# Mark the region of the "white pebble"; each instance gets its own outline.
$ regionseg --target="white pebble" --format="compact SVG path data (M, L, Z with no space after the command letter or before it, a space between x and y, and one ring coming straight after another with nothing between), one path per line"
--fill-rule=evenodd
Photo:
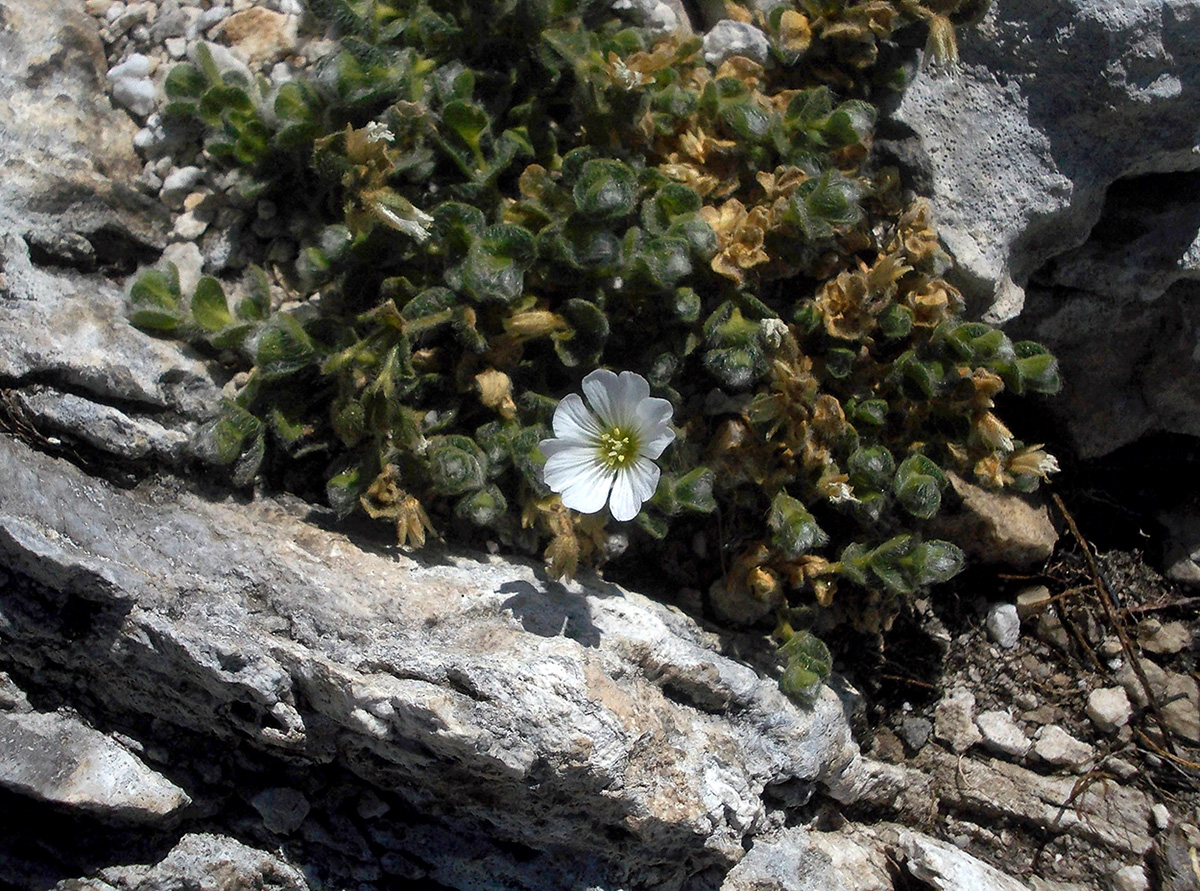
M986 619L986 625L989 637L1003 649L1011 649L1015 647L1019 639L1020 633L1020 620L1016 605L1009 603L998 603L990 605Z
M204 175L200 168L193 166L187 166L173 170L164 180L161 195L162 200L170 207L177 208L183 206L184 200Z
M703 38L703 55L706 63L712 66L717 66L727 59L735 55L744 56L760 63L765 63L769 54L769 43L764 33L754 25L730 20L724 20L717 23Z
M1110 733L1127 724L1132 714L1132 707L1125 690L1120 687L1095 689L1089 694L1086 710L1089 717L1101 732Z
M157 96L154 84L147 78L123 78L114 81L112 85L112 92L114 100L137 116L144 117L151 113L156 106Z
M110 69L107 76L110 81L125 79L135 79L148 77L152 72L154 66L148 57L140 53L136 53L131 55L123 62Z

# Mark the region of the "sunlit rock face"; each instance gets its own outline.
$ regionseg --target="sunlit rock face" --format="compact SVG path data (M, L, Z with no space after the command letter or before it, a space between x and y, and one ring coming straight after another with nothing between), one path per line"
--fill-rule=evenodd
M941 237L957 262L956 278L978 314L991 321L1012 320L1007 330L1045 343L1062 361L1066 389L1048 408L1062 417L1082 455L1103 455L1153 429L1200 435L1200 383L1196 312L1200 225L1200 140L1196 112L1200 83L1200 4L1193 2L1017 2L994 3L980 24L958 30L959 61L950 66L928 63L917 70L881 128L885 151L907 167L917 188L932 197Z

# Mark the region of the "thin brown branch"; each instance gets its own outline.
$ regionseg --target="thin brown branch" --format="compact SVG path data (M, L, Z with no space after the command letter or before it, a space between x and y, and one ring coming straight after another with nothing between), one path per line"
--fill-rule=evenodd
M1061 497L1056 493L1051 493L1051 497L1084 555L1104 612L1108 621L1118 636L1122 649L1144 692L1155 722L1163 736L1164 745L1172 756L1178 757L1163 712L1151 687L1134 646L1118 617L1112 597L1097 564L1090 545L1083 536Z

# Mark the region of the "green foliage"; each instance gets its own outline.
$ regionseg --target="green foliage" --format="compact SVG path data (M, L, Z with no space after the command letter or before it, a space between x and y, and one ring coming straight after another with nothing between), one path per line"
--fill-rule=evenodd
M996 393L1051 394L1061 387L1057 363L1043 348L960 318L962 299L942 277L948 263L921 203L906 204L896 172L865 170L879 100L891 75L874 64L895 30L924 20L947 48L945 19L959 3L799 1L757 16L773 47L766 66L735 57L715 69L704 63L696 37L654 38L620 19L606 0L316 0L313 11L333 23L340 45L308 75L278 87L219 69L205 46L166 77L167 114L194 122L210 161L238 169L242 199L270 198L301 240L297 258L273 277L253 267L240 284L204 277L185 295L174 266L145 271L131 287L132 322L149 333L182 339L244 375L202 435L203 453L241 487L262 475L326 500L341 517L358 511L396 523L399 542L419 546L435 528L547 551L554 572L599 559L604 521L570 515L542 482L539 453L557 401L597 365L639 371L674 406L677 441L662 457L659 488L631 528L634 538L710 555L683 570L688 585L722 584L786 606L833 605L867 628L886 627L902 599L959 571L962 552L920 532L941 510L950 472L1028 490L1053 469L1053 459L1017 441L991 411ZM785 634L783 688L804 700L829 673L829 652L810 633ZM702 541L712 527L719 516L722 540Z

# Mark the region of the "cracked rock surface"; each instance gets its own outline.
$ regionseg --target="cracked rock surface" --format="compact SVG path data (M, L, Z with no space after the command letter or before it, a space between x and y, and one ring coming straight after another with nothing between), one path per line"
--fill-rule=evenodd
M295 0L226 5L174 0L123 3L68 0L0 0L0 473L0 887L95 891L213 888L623 889L881 891L916 886L1007 890L1023 884L923 832L938 807L984 839L989 822L1031 827L1085 861L1133 870L1157 844L1161 874L1185 877L1197 843L1189 823L1155 831L1150 798L1118 783L1093 783L1080 793L1073 773L979 757L973 699L942 732L914 717L915 763L907 768L860 758L841 698L828 688L806 709L781 696L764 654L709 633L680 611L597 579L554 585L534 565L471 553L433 552L406 558L373 526L334 523L322 510L294 500L216 496L195 479L194 435L217 403L223 370L181 347L130 328L120 278L166 251L191 275L226 270L233 237L215 218L198 245L183 239L170 211L202 183L173 151L150 114L141 130L105 93L117 79L137 115L165 67L118 68L161 36L173 60L203 37L241 44L261 36L235 19L279 24L264 60L294 41ZM1145 276L1146 288L1178 287L1177 280ZM1053 529L1026 549L1049 552ZM1083 251L1070 275L1096 260ZM1000 4L1015 22L1024 7Z

